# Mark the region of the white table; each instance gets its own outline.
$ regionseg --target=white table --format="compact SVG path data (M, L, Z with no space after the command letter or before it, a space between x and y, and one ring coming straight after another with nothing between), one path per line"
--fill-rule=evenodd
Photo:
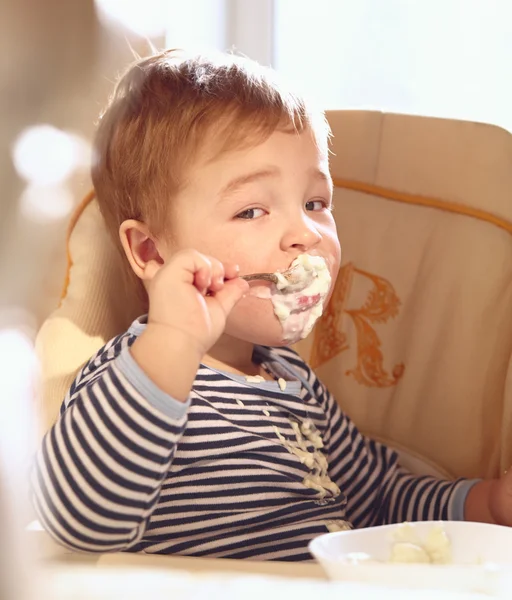
M139 568L173 569L195 573L240 573L261 575L282 576L290 578L326 580L326 576L320 565L314 562L308 563L295 563L202 558L133 553L87 554L72 552L57 544L45 531L39 527L29 532L28 537L29 542L35 549L35 553L43 564L49 565L56 564L74 566L80 565L89 567L116 568L120 567Z
M27 534L40 559L36 577L31 578L32 594L27 596L28 600L200 600L356 600L432 600L433 591L386 589L359 584L328 581L321 567L315 563L284 563L119 553L96 555L72 553L59 546L43 531L32 531ZM474 594L457 594L435 591L435 600L489 600L489 596Z

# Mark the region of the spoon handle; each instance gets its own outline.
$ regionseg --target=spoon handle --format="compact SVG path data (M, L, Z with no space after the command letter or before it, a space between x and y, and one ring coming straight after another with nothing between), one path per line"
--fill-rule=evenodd
M277 277L272 273L254 273L256 274L245 275L241 276L241 279L248 281L258 280L262 280L269 281L273 283L277 283Z

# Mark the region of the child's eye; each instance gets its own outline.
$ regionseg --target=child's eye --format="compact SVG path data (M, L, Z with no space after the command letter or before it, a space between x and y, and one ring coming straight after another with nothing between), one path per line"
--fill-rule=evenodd
M265 211L263 209L259 208L250 208L236 215L236 218L250 220L258 218L264 215Z
M305 208L307 211L317 211L330 208L324 200L311 200L307 202L306 201Z

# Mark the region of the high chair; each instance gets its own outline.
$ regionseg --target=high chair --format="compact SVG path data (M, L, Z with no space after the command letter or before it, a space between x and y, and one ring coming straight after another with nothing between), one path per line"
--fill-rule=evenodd
M343 253L342 265L330 303L309 338L298 344L296 349L308 360L342 406L363 432L398 449L403 464L415 472L448 477L495 477L512 464L512 134L496 127L476 123L364 111L332 111L327 113L333 132L331 170L335 186L335 215ZM37 341L43 376L42 416L45 429L55 420L65 394L79 367L109 339L124 330L143 311L136 297L122 293L119 258L104 228L92 193L76 210L69 227L66 283L61 304L42 326Z

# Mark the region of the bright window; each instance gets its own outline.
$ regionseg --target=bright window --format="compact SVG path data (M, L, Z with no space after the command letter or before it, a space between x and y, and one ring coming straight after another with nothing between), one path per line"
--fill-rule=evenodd
M327 108L374 108L388 111L482 121L499 125L512 131L512 0L275 0L274 45L274 66Z

